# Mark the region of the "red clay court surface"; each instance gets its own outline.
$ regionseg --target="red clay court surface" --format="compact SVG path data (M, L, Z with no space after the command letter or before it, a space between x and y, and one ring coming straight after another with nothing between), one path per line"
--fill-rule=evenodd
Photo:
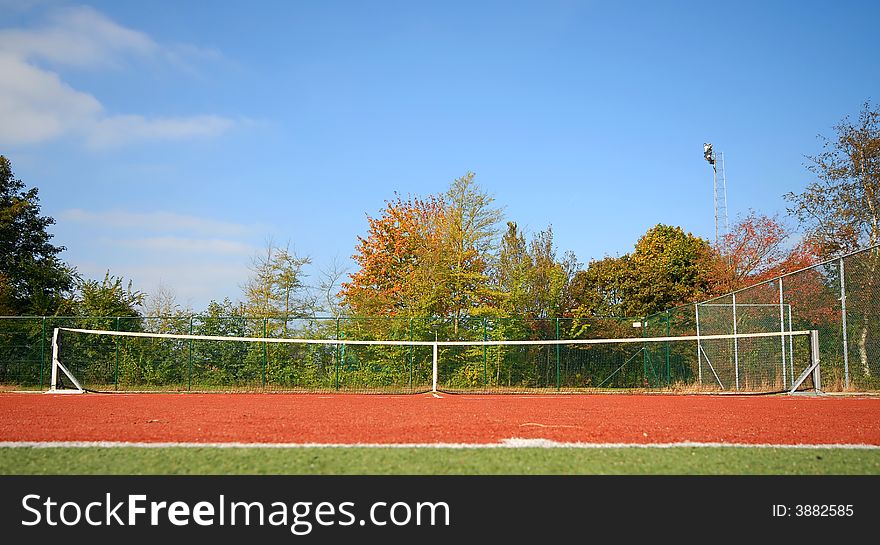
M834 444L880 445L880 397L595 395L527 396L505 395L421 395L171 394L109 394L51 395L0 393L0 442L99 441L128 442L339 444L425 444L440 443L495 444L512 438L549 440L566 443L605 443L656 444L680 442L789 445Z

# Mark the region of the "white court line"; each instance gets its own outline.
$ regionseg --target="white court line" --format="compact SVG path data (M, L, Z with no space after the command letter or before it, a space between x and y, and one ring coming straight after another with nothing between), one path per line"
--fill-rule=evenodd
M249 448L272 449L297 448L416 448L449 449L550 448L600 449L616 448L655 449L686 448L718 448L722 447L751 448L810 449L843 449L876 450L880 449L880 445L864 444L792 444L699 442L649 443L607 443L561 442L543 439L509 438L496 443L251 443L229 442L218 443L172 442L75 441L0 441L0 448L217 448L236 449Z
M442 396L436 393L432 393L432 396L435 398L442 399Z

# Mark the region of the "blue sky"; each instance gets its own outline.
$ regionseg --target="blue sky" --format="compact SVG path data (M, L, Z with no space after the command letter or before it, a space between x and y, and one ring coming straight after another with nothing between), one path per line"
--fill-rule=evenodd
M810 179L803 157L821 150L817 135L833 135L832 126L846 115L855 116L864 100L880 101L876 29L880 2L738 2L734 3L546 1L538 2L69 2L0 0L0 152L11 159L17 176L40 191L43 213L55 217L55 242L68 247L62 257L89 277L99 278L106 271L132 279L139 290L152 294L160 284L173 291L181 303L201 310L210 299L240 299L251 257L270 238L312 258L311 279L335 260L347 267L358 236L393 193L424 195L443 191L451 180L472 170L510 219L533 232L552 224L559 251L572 250L582 262L630 251L637 238L657 222L676 225L711 240L714 236L711 169L702 158L702 144L710 140L726 159L730 219L753 209L770 215L785 212L783 193L802 190Z

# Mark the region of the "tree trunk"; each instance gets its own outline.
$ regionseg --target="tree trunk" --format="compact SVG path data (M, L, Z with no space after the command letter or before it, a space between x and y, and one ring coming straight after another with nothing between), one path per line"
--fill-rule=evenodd
M859 355L864 377L870 377L872 373L870 368L867 350L867 340L872 308L869 308L864 311L858 345L859 349ZM873 296L876 285L876 278L879 253L878 255L875 249L869 253L870 264L868 274L868 283L866 289L866 296L868 301L873 301Z

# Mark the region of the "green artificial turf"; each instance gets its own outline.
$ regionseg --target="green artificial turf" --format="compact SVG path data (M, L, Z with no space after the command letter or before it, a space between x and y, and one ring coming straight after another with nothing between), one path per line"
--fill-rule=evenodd
M133 447L111 448L60 448L0 448L0 473L5 474L405 474L471 475L508 474L734 474L818 475L823 474L880 474L880 449L814 449L719 447L633 448L499 448L465 449L435 448L369 448L347 447L315 448L149 448Z

